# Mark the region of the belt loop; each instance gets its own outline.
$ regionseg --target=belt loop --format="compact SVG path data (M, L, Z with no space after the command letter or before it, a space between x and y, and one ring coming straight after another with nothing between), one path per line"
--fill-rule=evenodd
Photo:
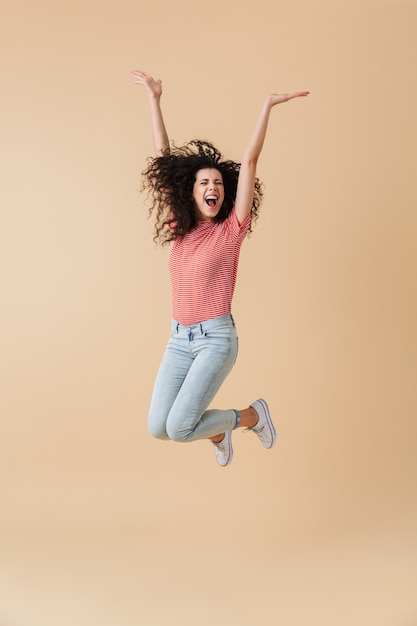
M178 335L179 329L179 325L177 322L176 328L176 332Z
M203 336L203 328L201 323L199 324L200 328L200 331Z
M234 327L235 327L235 324L234 319L232 315L233 314L230 314L230 318Z

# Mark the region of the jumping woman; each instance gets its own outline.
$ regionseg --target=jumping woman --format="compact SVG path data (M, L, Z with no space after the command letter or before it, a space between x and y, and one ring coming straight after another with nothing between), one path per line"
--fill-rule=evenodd
M158 439L185 442L208 438L214 444L218 463L223 467L229 465L233 458L232 431L242 426L255 434L266 449L272 448L276 441L276 433L267 402L260 398L244 409L207 409L235 363L238 350L237 332L231 309L241 245L257 217L262 197L262 187L256 175L256 167L264 142L270 113L273 106L310 93L270 94L265 100L253 133L240 164L223 158L219 151L207 141L193 140L181 147L171 146L164 123L161 107L162 83L143 71L132 71L132 82L145 86L149 100L156 157L150 160L143 174L144 189L148 191L151 199L150 214L155 215L155 240L164 243L172 242L169 263L172 291L172 312L171 335L156 378L149 411L149 432Z

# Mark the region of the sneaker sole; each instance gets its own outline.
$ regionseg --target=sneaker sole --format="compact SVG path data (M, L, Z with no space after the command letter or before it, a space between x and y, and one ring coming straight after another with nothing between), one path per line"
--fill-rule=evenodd
M262 406L266 419L268 425L271 431L272 435L272 440L271 445L267 446L263 446L267 449L271 449L276 443L277 437L275 428L271 417L270 414L268 405L265 400L261 399L258 399L259 404Z
M233 458L233 451L232 438L230 435L229 444L229 449L228 447L229 453L228 458L226 463L223 464L219 462L217 455L216 454L216 459L219 466L222 467L227 467L232 462Z

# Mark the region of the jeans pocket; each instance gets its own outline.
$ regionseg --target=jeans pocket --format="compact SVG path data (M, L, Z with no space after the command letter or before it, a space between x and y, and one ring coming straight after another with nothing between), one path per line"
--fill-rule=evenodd
M206 331L204 338L206 346L214 352L219 355L230 357L233 355L233 363L237 359L238 340L235 328L225 327L223 328L216 328Z
M209 339L213 338L230 340L236 337L236 331L234 327L228 326L222 326L224 327L219 327L207 330L205 333L205 337L209 338Z

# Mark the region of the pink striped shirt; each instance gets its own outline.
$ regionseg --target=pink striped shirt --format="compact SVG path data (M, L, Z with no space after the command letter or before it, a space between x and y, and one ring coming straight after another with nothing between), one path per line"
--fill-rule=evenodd
M233 208L227 219L220 223L205 221L199 222L192 231L174 241L171 250L169 261L172 291L172 317L183 325L190 325L230 313L235 286L241 245L249 229L250 223L250 215L240 226Z

